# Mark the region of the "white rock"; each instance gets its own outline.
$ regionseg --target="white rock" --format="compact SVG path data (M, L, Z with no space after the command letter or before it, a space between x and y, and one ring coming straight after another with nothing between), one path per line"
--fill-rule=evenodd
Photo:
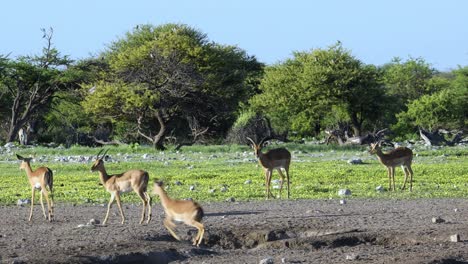
M183 184L179 181L175 181L174 184L179 186Z
M453 242L460 242L461 240L460 241L460 236L457 234L452 235L450 237L450 241Z
M358 158L354 158L349 160L348 159L347 163L352 165L363 164L362 160Z
M272 264L274 263L274 259L271 257L267 257L267 258L260 260L259 264Z
M226 192L228 190L227 187L223 186L220 190L222 192Z
M192 184L189 188L190 191L194 191L195 190L195 186L193 185Z
M384 192L384 187L382 186L377 186L375 190L378 192Z
M342 205L346 204L346 200L342 199L340 201L341 206Z
M443 223L446 221L440 217L433 217L432 219L432 223L439 224L439 223Z
M247 180L243 183L246 184L251 184L253 182L251 180Z
M5 144L4 147L7 148L14 148L15 146L16 145L12 142L9 142Z
M351 191L348 189L341 189L338 191L338 195L343 196L347 196L351 195Z
M211 189L207 192L211 193L215 193L216 190L215 189Z

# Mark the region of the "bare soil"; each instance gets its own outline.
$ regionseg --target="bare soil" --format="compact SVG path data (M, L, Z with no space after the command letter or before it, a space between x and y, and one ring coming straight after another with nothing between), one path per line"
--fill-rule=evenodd
M85 225L92 218L102 221L107 207L100 205L81 205L77 206L61 204L56 205L56 221L49 223L43 218L40 206L36 205L32 222L27 221L29 207L0 206L0 262L5 263L257 263L269 257L276 263L468 263L468 199L372 200L350 199L343 204L335 200L278 200L246 202L203 203L205 214L204 223L207 230L202 245L198 248L191 245L191 239L196 233L195 229L180 225L176 231L184 241L177 241L171 237L162 224L163 212L160 204L153 205L153 219L149 225L138 225L142 205L124 204L127 222L121 225L117 207L114 206L107 226L97 225ZM450 242L450 236L459 234L460 242ZM445 220L441 223L432 223L433 216Z

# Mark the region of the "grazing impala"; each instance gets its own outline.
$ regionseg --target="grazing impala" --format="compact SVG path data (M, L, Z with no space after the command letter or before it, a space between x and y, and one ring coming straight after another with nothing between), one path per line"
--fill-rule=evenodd
M197 234L193 241L193 245L199 246L203 238L204 233L205 229L201 221L204 215L204 212L201 206L197 203L190 200L175 200L170 198L167 194L163 188L163 182L155 182L153 192L159 196L166 215L165 217L164 224L172 236L176 239L180 241L180 239L173 229L177 226L174 224L173 220L183 222L188 225L192 226L198 229Z
M108 175L104 166L104 162L103 160L108 150L108 148L100 158L99 156L103 150L98 153L95 161L91 168L92 172L98 171L99 173L101 183L111 195L103 225L105 225L108 219L110 209L115 199L116 200L122 219L121 223L125 223L125 217L121 205L120 194L133 191L140 197L143 203L143 209L140 224L142 224L145 218L146 210L148 210L147 223L151 220L151 198L147 191L149 176L147 172L142 170L131 170L118 174Z
M271 178L273 169L276 169L280 175L281 179L280 190L280 199L285 178L282 169L284 169L286 174L287 186L287 192L288 200L290 197L290 185L289 168L291 160L291 154L287 149L283 148L278 148L267 151L269 152L263 153L261 152L262 146L265 140L264 138L258 145L251 138L247 137L247 138L252 144L255 154L265 171L265 180L267 196L267 200L269 198L271 193L270 188Z
M32 189L31 207L30 212L29 221L31 221L33 212L34 201L35 191L36 189L40 190L40 201L43 213L45 219L52 221L53 219L53 175L52 170L46 167L39 167L34 171L31 169L30 162L33 158L25 158L17 154L16 153L17 158L22 161L19 168L25 170L30 184ZM43 196L45 196L48 207L48 218L46 215L44 206L43 201ZM48 198L50 193L50 199Z
M392 183L393 181L393 191L395 191L395 179L394 175L396 166L401 166L405 175L404 183L401 190L405 190L408 175L410 175L410 191L412 191L413 173L411 166L412 161L413 153L411 149L405 147L401 147L394 149L387 153L383 153L380 146L380 143L371 143L370 148L370 154L376 154L381 164L387 167L389 180L389 190L392 190Z

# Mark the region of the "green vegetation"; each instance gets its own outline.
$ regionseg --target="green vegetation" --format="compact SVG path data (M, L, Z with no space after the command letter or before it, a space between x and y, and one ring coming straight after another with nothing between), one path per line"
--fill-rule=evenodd
M385 168L378 163L375 156L370 156L364 147L337 148L323 145L295 144L286 144L293 154L293 159L290 171L291 175L292 199L319 199L338 198L337 191L345 187L351 190L353 198L424 198L461 197L468 198L468 148L464 147L440 148L436 149L419 146L413 149L415 154L413 169L415 173L414 191L378 192L374 189L380 185L387 189L388 183ZM180 152L171 151L159 152L148 146L111 147L108 153L113 159L105 164L109 173L117 173L134 168L140 168L148 171L152 180L159 179L165 181L169 187L168 191L171 196L179 198L191 198L201 201L223 201L231 197L237 200L264 200L263 172L249 147L236 145L212 146L194 146L185 148ZM97 153L98 149L76 146L68 149L48 148L23 148L0 154L0 205L14 205L18 199L30 198L30 188L24 171L18 169L19 163L14 156L14 152L26 156L35 153L36 160L32 164L33 169L39 166L49 166L54 172L55 201L59 203L74 203L103 204L108 202L109 195L99 183L98 173L90 173L91 162L59 162L54 160L58 157L91 157ZM123 202L140 203L135 194L127 194L123 196ZM401 187L403 180L403 172L397 167L396 177L397 187ZM351 165L346 162L352 158L361 158L365 164ZM275 171L272 179L280 179ZM278 189L272 189L273 194L278 194ZM195 190L190 192L190 186L194 186ZM251 184L245 184L246 180L251 180ZM222 192L224 186L228 191ZM177 186L176 180L182 184Z

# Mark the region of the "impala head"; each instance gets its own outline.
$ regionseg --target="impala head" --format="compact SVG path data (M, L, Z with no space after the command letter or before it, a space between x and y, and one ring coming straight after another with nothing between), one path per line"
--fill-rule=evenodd
M26 169L32 159L33 158L25 158L17 154L16 153L17 158L22 161L19 168L22 169Z
M162 181L159 181L155 180L154 182L153 193L159 195L164 191L163 186L164 186Z
M255 141L253 141L250 137L246 137L246 139L250 141L252 144L251 146L253 149L257 158L259 158L259 157L261 153L262 148L266 138L262 139L259 144L256 144Z
M102 156L99 156L103 150L102 148L101 151L96 155L96 159L91 168L92 173L93 172L97 171L104 166L104 162L103 159L106 155L109 149L106 150Z

